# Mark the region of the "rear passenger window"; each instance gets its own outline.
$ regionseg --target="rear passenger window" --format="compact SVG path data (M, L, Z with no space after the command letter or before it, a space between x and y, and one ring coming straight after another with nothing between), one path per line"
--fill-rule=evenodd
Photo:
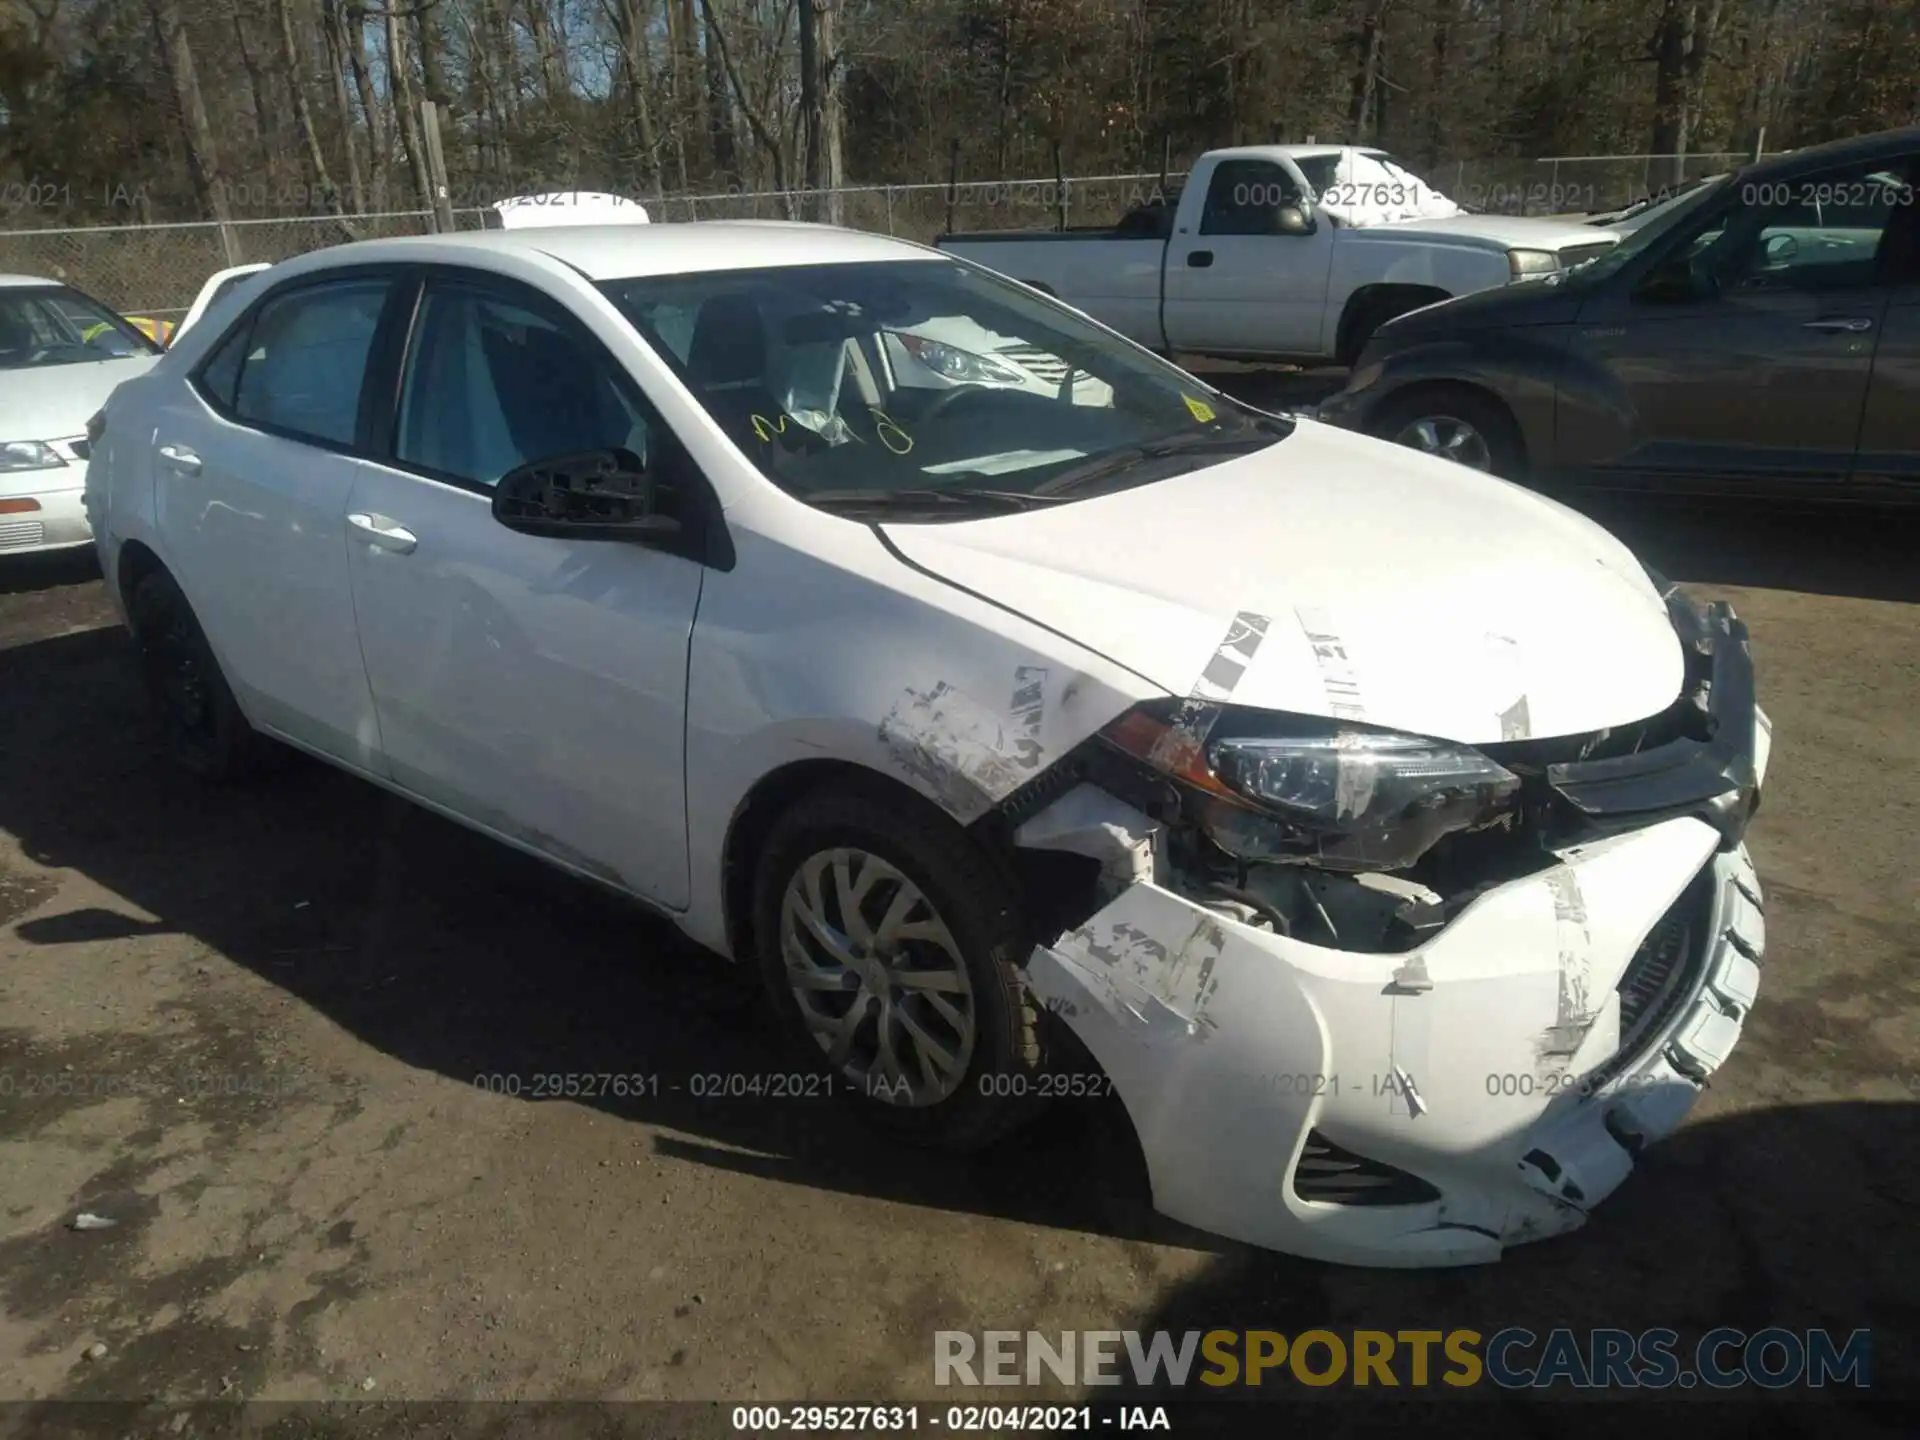
M235 395L242 363L246 353L245 342L251 330L250 317L234 328L219 344L201 367L195 379L196 385L206 397L222 408L231 411L234 407Z
M391 282L385 279L354 279L306 287L268 300L260 309L247 336L232 404L233 413L243 422L334 445L350 445L355 439L364 370Z

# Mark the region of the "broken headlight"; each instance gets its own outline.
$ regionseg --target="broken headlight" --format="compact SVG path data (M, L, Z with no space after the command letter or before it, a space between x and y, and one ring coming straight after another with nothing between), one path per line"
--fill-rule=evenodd
M1251 862L1311 862L1346 872L1397 870L1413 864L1444 835L1496 821L1520 789L1519 777L1468 746L1346 722L1255 711L1187 707L1170 713L1143 706L1109 727L1107 739L1183 785L1195 802L1193 813L1209 837L1227 854Z

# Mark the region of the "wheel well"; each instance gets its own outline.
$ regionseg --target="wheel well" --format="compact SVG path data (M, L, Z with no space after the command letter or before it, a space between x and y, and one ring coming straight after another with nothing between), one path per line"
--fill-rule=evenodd
M827 759L797 761L772 771L757 782L734 813L723 847L722 896L729 952L739 961L750 953L754 859L778 818L807 794L830 785L843 785L883 796L888 803L945 814L904 782L856 763Z
M154 551L138 540L129 540L122 544L118 558L116 582L123 606L128 602L137 586L150 575L166 568Z
M1337 329L1336 354L1346 364L1357 358L1356 330L1365 318L1390 304L1402 304L1397 313L1451 298L1451 293L1437 287L1397 283L1383 283L1360 287L1350 296L1345 306Z

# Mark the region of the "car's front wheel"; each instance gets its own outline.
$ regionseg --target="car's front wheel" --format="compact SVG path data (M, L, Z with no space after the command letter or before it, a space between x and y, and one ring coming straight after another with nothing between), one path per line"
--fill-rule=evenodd
M1449 386L1418 390L1384 404L1372 429L1378 436L1427 454L1508 479L1519 480L1525 475L1524 448L1512 417L1494 399L1465 388Z
M910 1141L954 1149L975 1149L998 1138L1034 1108L1039 1086L1029 1083L1042 1064L1038 1015L1020 975L1026 953L1015 884L957 825L914 798L849 786L818 791L802 799L775 824L760 857L754 895L754 936L769 1000L802 1059L873 1122Z

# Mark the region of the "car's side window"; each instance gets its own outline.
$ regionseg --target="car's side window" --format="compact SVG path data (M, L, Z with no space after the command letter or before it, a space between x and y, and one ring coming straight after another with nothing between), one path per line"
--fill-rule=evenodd
M1301 203L1299 188L1284 168L1269 161L1229 160L1218 163L1208 188L1200 227L1202 235L1279 235L1276 213L1282 205Z
M528 308L482 288L437 281L429 286L407 359L395 439L395 456L402 464L474 485L489 486L524 464L585 450L624 448L650 461L656 424L630 384L622 383L612 359L553 315Z
M1724 288L1736 291L1851 289L1880 284L1879 258L1888 230L1902 209L1914 206L1916 193L1904 174L1875 164L1786 181L1743 183L1738 205L1700 235L1691 248Z
M229 411L233 410L239 376L247 351L246 342L253 326L249 316L230 331L218 344L197 372L194 382L204 395L217 405Z
M252 323L234 389L232 409L239 421L344 447L354 442L366 363L391 282L384 278L356 278L303 287L266 300Z

